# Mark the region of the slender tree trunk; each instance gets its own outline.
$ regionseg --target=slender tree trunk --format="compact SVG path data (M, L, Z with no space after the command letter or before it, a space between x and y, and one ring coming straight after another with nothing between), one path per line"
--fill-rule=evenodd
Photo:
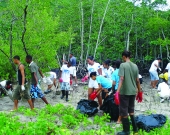
M167 44L166 45L167 55L167 59L169 56L169 48ZM163 29L162 28L162 34L165 41L166 39Z
M69 50L68 59L69 61L69 56L71 52L72 46L72 38L70 41Z
M90 26L89 35L88 44L87 49L86 58L84 64L85 66L86 64L86 60L89 54L90 49L89 45L90 47L91 37L92 28L93 18L94 6L95 0L93 0L91 12Z
M83 44L84 36L84 15L83 8L82 1L80 2L81 16L81 50L80 61L83 62L84 46L84 42Z
M98 34L98 36L95 49L94 54L94 58L95 58L98 46L99 46L99 42L102 29L102 28L104 21L107 11L108 7L110 3L110 0L108 0L107 6L106 6L103 17L101 22L100 27Z
M28 5L26 5L24 9L24 16L23 25L24 29L23 29L21 41L22 41L24 50L26 54L27 56L28 54L28 52L26 46L25 39L24 41L26 30L26 23L27 11Z
M132 20L130 30L128 31L127 40L127 45L125 46L127 46L126 50L129 51L129 44L130 40L129 42L130 38L130 34L133 27L133 13L132 16Z
M137 34L137 27L136 30L136 53L135 58L138 59L138 41L137 36L138 32Z

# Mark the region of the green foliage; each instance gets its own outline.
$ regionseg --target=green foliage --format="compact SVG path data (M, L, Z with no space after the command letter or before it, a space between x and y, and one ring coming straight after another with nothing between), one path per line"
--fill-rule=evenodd
M61 104L58 104L54 106L48 105L42 109L36 109L32 111L21 106L18 110L18 111L11 113L0 113L0 134L5 135L56 135L90 135L110 135L115 134L115 130L117 131L122 130L121 127L116 127L116 124L112 123L109 123L109 117L106 113L102 116L97 116L99 115L94 116L94 118L90 119L86 116L80 113L80 112L69 106L65 106ZM169 134L170 123L169 119L166 124L162 128L153 130L149 133L147 133L143 131L139 131L139 134L146 135L160 135ZM19 116L21 116L21 114L24 119L24 121L21 120ZM148 114L152 113L152 111L147 111L149 112L145 112Z

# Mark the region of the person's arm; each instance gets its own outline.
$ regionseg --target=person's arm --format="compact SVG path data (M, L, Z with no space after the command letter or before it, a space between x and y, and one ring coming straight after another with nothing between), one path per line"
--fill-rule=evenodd
M121 75L118 87L117 92L120 92L120 90L122 86L124 79L123 75L122 77Z
M54 78L53 81L54 86L56 87L56 78Z
M102 75L102 69L100 67L98 70L99 75Z
M38 70L42 78L44 78L44 76L41 70L40 71L40 67Z
M22 86L24 86L25 82L25 78L24 65L20 65L20 67L19 67L22 77Z
M141 92L141 87L139 78L136 79L136 83L138 91L139 92Z
M35 85L39 84L38 83L38 79L36 73L37 72L33 72L35 81L36 81L36 84Z

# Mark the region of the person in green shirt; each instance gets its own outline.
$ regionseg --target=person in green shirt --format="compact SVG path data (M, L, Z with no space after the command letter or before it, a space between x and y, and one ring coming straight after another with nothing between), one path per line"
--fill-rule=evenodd
M44 77L40 69L35 62L32 61L32 56L28 55L26 57L26 61L29 65L29 66L31 73L31 88L30 92L32 100L33 105L34 107L34 102L36 98L40 98L47 104L49 104L41 90L40 84L41 76L42 78Z
M137 65L130 61L130 57L131 53L128 51L124 51L122 54L122 58L124 62L120 66L119 73L118 73L120 78L119 85L117 91L118 92L120 93L119 98L120 102L119 109L119 114L122 118L123 131L118 133L117 135L130 135L130 125L128 117L128 113L129 115L132 123L133 129L134 134L137 134L138 131L134 116L135 96L136 98L137 88L139 93L141 91L140 82L138 76L139 73Z

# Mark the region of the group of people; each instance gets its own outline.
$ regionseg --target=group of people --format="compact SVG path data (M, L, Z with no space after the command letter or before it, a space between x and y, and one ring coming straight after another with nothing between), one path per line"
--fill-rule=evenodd
M168 99L170 102L170 87L169 89L170 81L170 63L168 63L164 71L163 72L163 73L160 72L163 70L160 68L160 62L161 64L162 60L161 58L157 58L157 59L153 61L149 70L151 79L151 84L152 88L157 90L160 97L160 103L162 103L166 100L164 99ZM161 73L160 76L158 73Z
M141 92L141 89L139 77L139 73L137 65L130 61L130 57L131 53L128 51L124 51L122 54L123 63L119 60L118 59L115 63L115 70L114 68L110 66L110 60L106 60L101 67L99 63L95 62L94 58L90 55L87 59L88 67L87 66L88 71L88 75L90 78L88 86L88 99L91 100L90 98L93 91L99 91L97 97L100 108L102 104L102 99L106 98L107 94L111 91L114 93L118 93L120 102L119 109L119 113L120 115L118 121L119 123L121 119L121 121L123 126L123 131L118 133L118 135L129 135L130 133L130 124L128 116L130 116L131 121L134 133L136 135L138 131L134 116L134 111L136 95L137 93Z
M88 99L91 100L91 94L95 91L97 91L97 97L99 105L99 109L102 105L103 100L107 97L110 92L119 94L119 102L120 100L119 108L119 112L120 116L117 123L122 123L123 127L123 131L118 133L118 135L130 135L130 123L128 117L129 115L130 117L133 128L134 133L137 133L138 131L135 121L134 115L134 111L136 94L142 91L141 90L140 81L141 77L139 73L137 65L130 61L130 57L131 53L128 51L124 51L122 54L123 63L121 63L121 60L117 60L114 67L111 66L111 61L107 59L102 65L96 62L92 56L89 56L87 59L88 66L87 67L88 72L85 78L89 78L88 89ZM53 85L57 88L57 80L56 73L52 72L47 72L44 76L37 64L33 60L31 55L26 55L26 61L29 66L31 77L31 86L27 86L27 81L25 75L25 67L21 62L19 56L14 56L13 61L18 67L18 85L14 91L13 97L14 99L14 110L18 110L18 102L22 97L27 99L31 109L35 108L34 107L34 102L36 98L40 98L47 104L49 104L47 100L42 92L40 85L42 77L48 87L44 93L46 94L50 92ZM149 70L151 78L151 85L154 90L157 86L160 77L163 81L159 84L157 89L161 99L160 103L166 99L164 98L170 99L170 90L168 84L168 79L170 83L170 62L167 66L163 73L159 77L157 70L161 71L159 64L163 59L159 58L153 62ZM68 92L70 89L70 85L72 85L72 79L74 76L75 82L75 86L77 86L76 67L76 58L71 53L69 62L63 60L63 64L64 63L60 69L60 76L59 80L60 84L60 88L62 92L61 99L63 99L66 95L66 101L69 101L68 96ZM30 92L28 91L30 87Z

